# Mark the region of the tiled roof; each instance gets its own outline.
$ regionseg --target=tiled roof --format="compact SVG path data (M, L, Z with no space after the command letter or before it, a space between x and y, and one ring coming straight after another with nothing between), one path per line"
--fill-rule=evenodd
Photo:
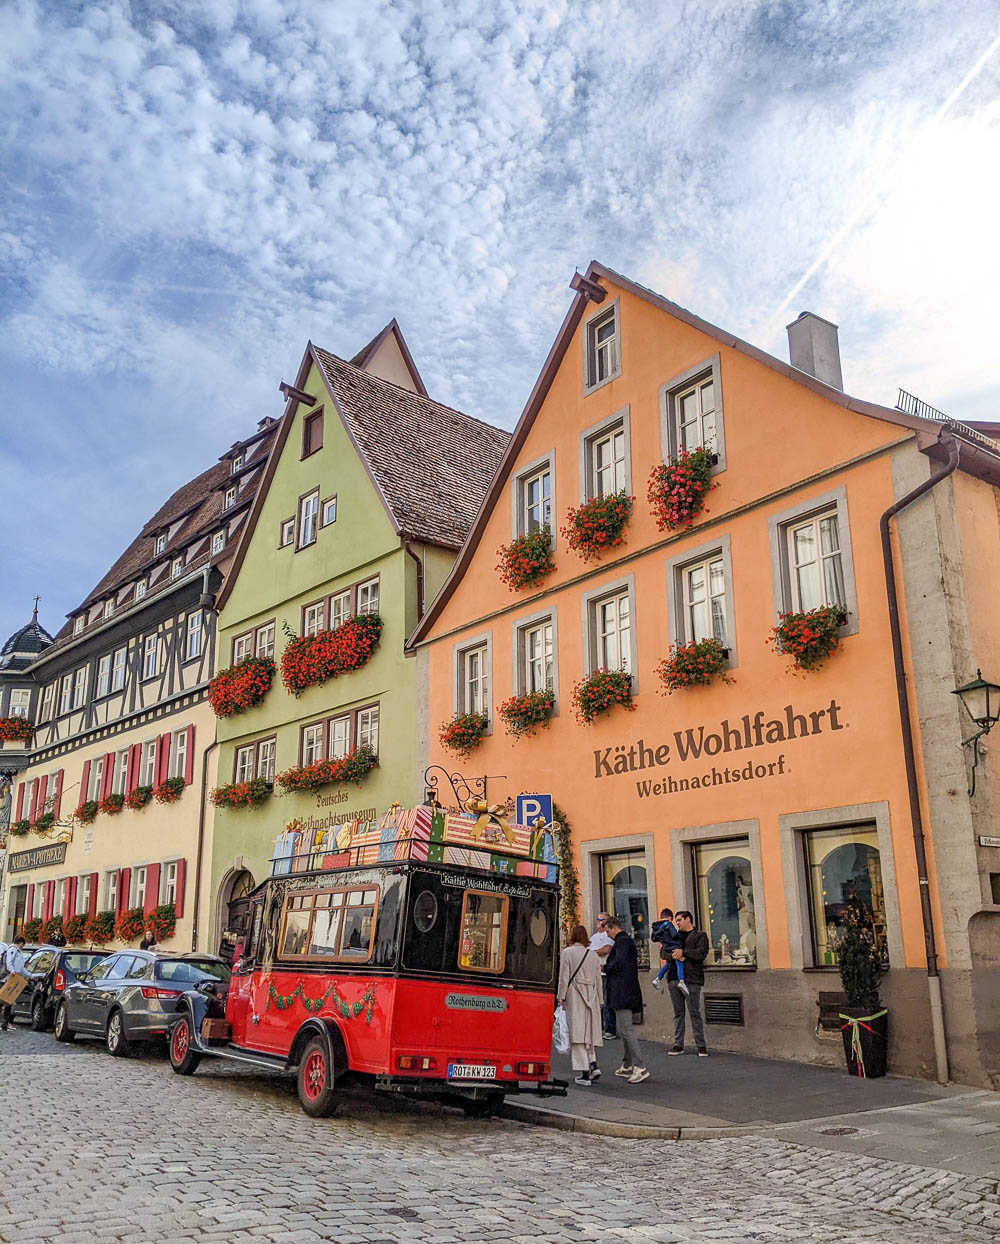
M30 622L11 635L0 651L0 671L16 672L27 668L36 656L48 648L53 642L52 636L39 625L35 617Z
M390 383L318 347L312 349L350 431L363 454L401 534L451 549L460 549L511 437L509 433Z

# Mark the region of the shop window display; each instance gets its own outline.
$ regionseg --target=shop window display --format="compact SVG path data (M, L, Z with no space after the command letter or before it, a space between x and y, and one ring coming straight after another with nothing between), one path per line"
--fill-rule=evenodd
M755 967L757 962L756 925L751 869L747 840L700 844L692 847L697 885L698 924L708 934L710 945L706 966L731 967Z
M887 924L880 855L875 826L855 826L805 833L804 840L809 891L809 901L816 966L835 966L840 962L838 949L845 925L853 919L869 931L884 962L888 965Z

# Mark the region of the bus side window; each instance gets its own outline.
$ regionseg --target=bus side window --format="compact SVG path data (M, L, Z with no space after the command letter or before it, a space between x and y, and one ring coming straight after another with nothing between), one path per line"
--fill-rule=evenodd
M505 967L509 901L509 897L470 889L464 894L459 933L458 966L469 970L501 974Z

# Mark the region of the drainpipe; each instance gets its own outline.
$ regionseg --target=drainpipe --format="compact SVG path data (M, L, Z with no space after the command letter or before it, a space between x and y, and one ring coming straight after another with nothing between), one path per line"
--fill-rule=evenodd
M932 1032L938 1082L948 1083L949 1069L937 952L930 897L924 834L915 761L908 687L904 665L899 609L889 525L893 518L954 472L959 462L959 446L953 435L939 436L939 444L947 446L949 457L945 466L899 500L882 514L879 525L888 605L898 706L908 790L910 815L918 875L921 912L924 935Z
M414 551L409 542L404 542L404 548L416 564L417 613L418 623L424 614L424 570L422 560Z
M199 932L199 920L206 813L206 808L208 799L207 776L209 758L219 745L217 739L203 752L202 772L201 801L199 819L194 896L192 931L192 952L196 951Z

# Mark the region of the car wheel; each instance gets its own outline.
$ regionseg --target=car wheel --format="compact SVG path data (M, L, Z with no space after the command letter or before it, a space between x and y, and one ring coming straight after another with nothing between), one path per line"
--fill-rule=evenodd
M44 1000L40 994L36 994L31 1004L30 1021L31 1029L36 1032L45 1030L48 1025L46 1019Z
M72 1043L75 1037L75 1033L69 1028L67 1010L65 1002L60 1002L56 1013L54 1027L54 1033L57 1041L64 1043Z
M318 1037L310 1041L303 1052L298 1069L297 1083L299 1101L305 1113L313 1118L328 1117L336 1110L337 1102L333 1079L333 1074L327 1042Z
M113 1056L122 1058L127 1057L131 1051L131 1044L125 1035L123 1014L121 1010L115 1009L110 1014L107 1025L105 1042L107 1051Z
M192 1033L190 1019L186 1015L181 1017L173 1027L169 1040L169 1056L173 1071L180 1075L191 1075L197 1068L201 1060L201 1055L192 1046L191 1039Z

